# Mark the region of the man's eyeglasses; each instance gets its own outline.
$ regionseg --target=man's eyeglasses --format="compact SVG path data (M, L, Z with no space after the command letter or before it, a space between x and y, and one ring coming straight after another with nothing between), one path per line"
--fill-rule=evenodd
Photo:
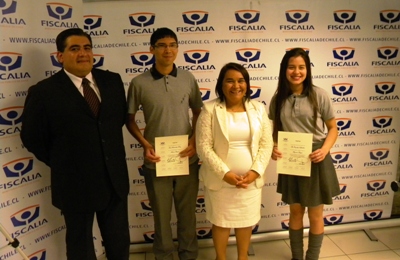
M161 50L166 50L167 48L167 47L172 50L176 50L178 48L178 44L176 43L168 44L170 45L159 43L161 44L153 45L153 47L158 49Z

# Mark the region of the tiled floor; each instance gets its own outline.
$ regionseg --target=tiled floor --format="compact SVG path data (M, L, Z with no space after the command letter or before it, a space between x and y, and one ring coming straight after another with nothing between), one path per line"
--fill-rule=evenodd
M373 242L364 230L359 230L336 233L326 232L321 250L320 259L327 260L380 260L387 259L400 260L400 220L394 226L379 228L375 228L371 227L370 231L378 240ZM252 245L254 255L249 256L249 260L291 260L291 255L289 245L289 241L286 236L281 239L275 239L263 242L253 242ZM199 252L198 260L212 260L216 258L212 244L208 243L206 247L200 240L201 248ZM130 260L145 260L154 259L154 255L150 252L151 248L147 246L146 252L131 254ZM228 246L228 259L236 260L236 246L233 244ZM307 237L305 237L304 244L307 245ZM174 259L178 259L177 254Z

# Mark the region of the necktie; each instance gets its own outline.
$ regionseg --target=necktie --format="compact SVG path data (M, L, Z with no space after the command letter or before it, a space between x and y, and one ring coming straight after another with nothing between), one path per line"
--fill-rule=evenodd
M86 100L95 116L99 115L98 114L99 109L100 105L100 102L96 94L92 88L90 87L89 80L83 77L82 84L84 96L84 97Z

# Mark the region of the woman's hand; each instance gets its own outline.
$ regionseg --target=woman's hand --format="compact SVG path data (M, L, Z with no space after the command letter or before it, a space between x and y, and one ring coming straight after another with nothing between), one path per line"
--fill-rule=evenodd
M223 180L229 184L237 187L243 184L243 180L242 176L240 176L231 171L229 171L229 172L225 174Z
M326 155L328 154L328 151L326 151L323 149L318 149L314 151L309 155L311 156L309 156L312 162L314 163L318 163L324 160Z
M273 160L277 160L278 158L282 158L282 154L278 149L276 145L274 145L273 150L271 156L271 157Z

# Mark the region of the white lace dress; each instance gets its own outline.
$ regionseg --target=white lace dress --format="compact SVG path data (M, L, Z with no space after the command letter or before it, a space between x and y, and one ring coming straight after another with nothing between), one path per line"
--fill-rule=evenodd
M206 217L212 224L222 227L231 228L237 228L253 226L260 220L261 194L261 189L257 189L254 182L249 185L247 189L239 189L225 182L220 190L210 190L205 188ZM246 112L238 112L234 113L227 113L229 126L229 150L226 163L230 170L238 174L245 175L251 166L252 161L250 145L251 141L250 128Z

